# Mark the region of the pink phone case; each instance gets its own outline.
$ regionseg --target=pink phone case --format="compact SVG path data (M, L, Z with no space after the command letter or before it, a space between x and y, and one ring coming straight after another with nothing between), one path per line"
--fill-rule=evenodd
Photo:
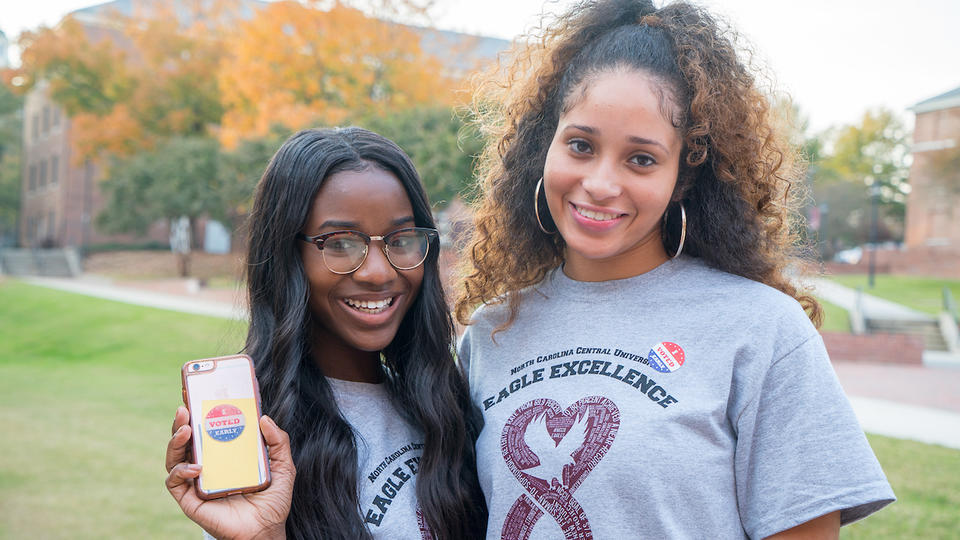
M267 450L258 424L261 412L259 391L252 360L246 355L229 356L194 360L186 363L181 370L184 402L189 410L192 433L192 450L193 462L203 464L203 469L195 484L198 497L207 500L235 494L260 491L268 487L271 480Z

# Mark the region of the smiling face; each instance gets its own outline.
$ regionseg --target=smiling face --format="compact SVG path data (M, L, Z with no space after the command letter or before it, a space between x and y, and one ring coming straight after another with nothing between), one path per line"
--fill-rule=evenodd
M314 334L315 356L326 376L354 380L366 379L363 373L379 373L379 352L391 342L405 314L418 295L424 274L424 265L405 271L396 270L384 255L382 242L375 240L370 243L365 261L355 272L343 275L332 272L327 268L321 251L312 243L301 242L301 254L310 288L309 306L315 323ZM309 236L340 230L356 230L371 236L381 236L398 229L415 225L411 203L399 179L374 165L370 165L363 171L340 171L325 179L313 202L303 233Z
M543 187L552 217L566 244L564 272L572 278L583 281L599 281L629 277L649 271L668 259L660 238L660 224L677 180L682 142L670 119L670 95L658 81L642 72L625 69L605 72L588 79L584 91L576 91L569 99L574 101L561 116L546 158Z

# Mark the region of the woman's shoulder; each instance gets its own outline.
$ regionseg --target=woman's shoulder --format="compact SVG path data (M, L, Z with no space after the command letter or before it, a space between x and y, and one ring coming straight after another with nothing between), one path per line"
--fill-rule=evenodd
M702 306L726 306L725 310L732 316L739 316L753 321L759 326L784 326L807 333L815 331L804 309L796 298L769 285L713 267L701 260L691 258L685 266L680 282L686 294L696 297L690 300Z
M771 307L786 308L799 305L796 299L780 290L764 283L719 269L700 259L691 258L687 261L685 278L691 287L705 294L731 298L738 297L755 305L759 304Z
M556 270L552 270L541 282L525 288L500 295L479 305L471 315L470 327L478 326L499 327L506 321L517 316L530 309L536 310L538 302L548 299L554 293L546 294L551 288L552 276ZM516 310L513 317L511 317L511 310Z

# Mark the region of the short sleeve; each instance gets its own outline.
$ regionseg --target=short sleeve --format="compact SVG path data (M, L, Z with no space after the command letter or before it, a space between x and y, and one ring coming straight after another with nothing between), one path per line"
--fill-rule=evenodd
M459 341L457 351L457 360L462 370L466 374L469 386L472 390L474 388L473 379L471 372L471 364L470 359L471 347L470 345L473 326L468 326L465 330Z
M736 420L737 442L735 461L738 503L744 529L751 538L764 538L834 511L841 510L841 523L846 524L867 516L895 500L892 490L858 422L830 364L821 337L817 333L770 365L755 396L745 405Z

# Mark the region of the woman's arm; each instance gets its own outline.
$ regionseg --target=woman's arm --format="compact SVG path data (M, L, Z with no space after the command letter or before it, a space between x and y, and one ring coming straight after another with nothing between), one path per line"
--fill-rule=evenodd
M792 528L773 535L767 538L777 540L835 540L839 538L840 520L840 510L824 515Z

